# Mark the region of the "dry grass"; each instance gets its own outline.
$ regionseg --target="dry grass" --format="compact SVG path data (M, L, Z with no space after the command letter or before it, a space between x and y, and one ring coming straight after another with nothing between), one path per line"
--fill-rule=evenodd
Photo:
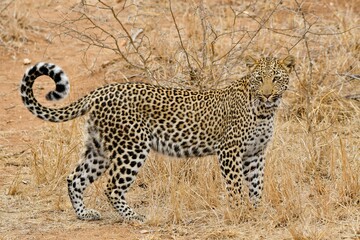
M356 10L356 1L343 3L285 1L281 4L267 1L247 1L240 5L223 0L220 5L213 1L191 1L186 4L174 1L172 5L173 17L169 11L169 1L144 1L138 4L118 3L113 7L120 12L116 22L109 8L100 10L92 7L97 1L89 1L87 6L76 6L61 23L62 30L76 39L90 44L87 50L101 47L102 51L108 53L108 60L104 63L97 59L84 63L93 72L104 72L105 78L104 83L123 79L131 81L140 79L157 84L200 88L226 85L231 80L243 75L242 58L247 53L281 56L289 53L297 57L296 71L277 117L275 135L267 153L264 200L261 206L255 210L246 203L235 211L227 207L223 184L215 157L188 159L172 159L156 154L151 154L129 194L129 203L148 217L148 229L156 229L156 234L149 231L148 239L360 239L360 108L359 99L350 99L346 96L359 94L360 52L360 18ZM31 170L32 181L28 191L17 191L21 178L15 177L9 194L27 196L52 202L51 210L71 212L67 194L65 177L76 165L81 144L81 127L83 120L50 127L43 133L42 140L30 146L31 154L28 160ZM102 190L107 179L103 178L87 191L86 201L94 207L105 211L113 211L107 204ZM139 29L143 30L132 40L128 40ZM35 188L39 196L31 194ZM80 16L84 18L73 21Z
M20 48L25 43L28 41L28 36L32 29L31 20L29 11L25 11L21 8L21 4L19 2L12 0L4 1L0 4L0 46L2 45L6 47L6 49L10 49L12 50Z

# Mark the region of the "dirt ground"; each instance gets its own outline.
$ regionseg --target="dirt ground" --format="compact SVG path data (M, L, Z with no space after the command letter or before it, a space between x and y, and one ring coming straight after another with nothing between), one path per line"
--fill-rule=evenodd
M25 13L31 14L31 24L40 28L41 34L28 32L28 42L23 45L16 51L8 50L4 47L0 47L0 119L0 196L0 239L147 239L147 234L151 232L140 226L136 226L115 222L110 220L98 222L86 222L78 221L70 210L67 214L68 216L60 221L57 217L54 223L54 211L45 208L48 203L35 202L17 195L13 196L9 193L11 186L21 174L22 187L26 188L27 181L30 177L29 167L24 161L29 155L29 145L38 140L40 132L46 127L46 123L30 115L23 105L19 96L19 84L23 73L29 66L23 63L27 59L31 60L31 64L44 60L57 63L67 70L69 76L71 76L73 90L70 99L74 99L102 84L98 80L101 76L82 72L80 65L82 65L84 44L74 42L72 38L54 39L51 44L46 38L52 33L51 28L45 23L44 18L50 21L56 16L55 12L70 6L69 1L64 4L54 1L46 1L50 4L45 6L41 5L44 1L38 4L34 1L20 1L23 9L28 8L32 10ZM52 83L45 81L39 84L39 99L44 101L45 88ZM38 211L33 209L32 204L43 205L45 209ZM12 4L20 5L16 2Z
M43 1L26 0L22 1L13 1L17 14L25 14L27 19L31 19L30 23L34 28L26 28L26 35L27 41L16 47L9 47L0 44L0 209L0 239L77 239L81 240L102 239L187 239L191 236L195 239L248 239L245 232L241 235L234 233L237 226L233 225L226 228L220 228L205 236L196 234L197 227L176 228L176 224L165 225L125 223L108 207L104 207L103 217L101 221L86 222L76 219L68 199L56 189L50 193L59 198L56 204L47 200L41 200L41 190L28 193L32 180L29 162L32 158L31 146L43 138L43 134L51 125L31 115L23 105L19 93L19 83L24 72L30 65L40 61L54 62L62 67L70 78L71 88L70 97L60 104L66 104L104 83L105 73L100 66L113 58L110 53L100 52L95 49L91 49L84 54L87 45L68 37L57 37L47 21L56 20L59 12L63 12L70 8L77 1ZM35 86L35 92L41 103L48 104L44 99L45 93L53 86L51 81L42 80L37 82ZM271 239L292 239L291 234L284 228L271 237ZM260 227L256 239L268 239L267 230L268 226ZM341 239L360 239L359 235L350 235L346 232ZM250 223L245 222L241 228L245 229ZM96 58L96 68L90 68ZM322 239L321 235L316 239ZM22 12L24 8L26 13Z

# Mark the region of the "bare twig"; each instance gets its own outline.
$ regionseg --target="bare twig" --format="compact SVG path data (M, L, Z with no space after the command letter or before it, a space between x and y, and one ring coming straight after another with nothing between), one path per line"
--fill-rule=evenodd
M360 75L358 74L337 74L340 76L344 76L353 80L360 80Z
M11 1L5 5L3 9L0 10L0 13L2 13L16 0L13 0Z
M125 33L127 37L127 38L132 46L139 55L142 60L143 63L146 64L146 61L143 55L138 51L139 47L137 46L136 45L133 38L122 22L118 17L118 13L115 12L114 8L105 3L101 0L97 0L102 4L108 9L111 11L113 17L116 21L121 27L121 28Z
M172 9L172 5L171 0L169 0L169 8L173 22L175 26L177 32L181 47L184 52L187 62L189 70L190 68L190 73L194 71L193 67L192 67L189 59L189 55L184 45L180 31L180 30L177 23Z
M243 49L240 54L240 58L241 57L251 44L262 29L264 29L264 27L268 22L274 14L278 8L282 3L282 0L279 0L275 6L266 18L261 21L262 22L257 21L255 17L253 17L251 18L257 22L258 22L259 26L255 32L250 38L250 39L242 49ZM244 35L223 55L215 60L215 62L219 61L223 58L229 56L234 49L235 49L245 36L246 35Z
M199 15L201 24L202 32L202 46L201 50L202 56L202 67L205 68L207 64L207 32L205 18L206 16L204 7L203 3L204 4L202 0L201 0L199 4Z
M101 0L97 0L97 4L93 5L86 3L86 1L82 1L82 8L86 7L86 10L74 10L74 12L78 14L75 18L67 14L65 19L63 22L54 24L63 29L64 29L63 33L76 38L80 41L92 46L113 51L117 54L128 64L134 68L145 72L150 79L155 79L153 72L149 66L149 62L152 55L149 38L145 35L143 31L140 33L144 36L139 37L139 32L136 37L133 37L130 32L125 26L125 25L118 15L127 7L125 2L119 10ZM119 27L115 28L110 24L105 24L97 19L99 17L94 17L90 12L92 8L110 12L112 18ZM130 48L123 47L125 39L129 44ZM79 29L78 26L87 26ZM121 34L119 38L119 33Z

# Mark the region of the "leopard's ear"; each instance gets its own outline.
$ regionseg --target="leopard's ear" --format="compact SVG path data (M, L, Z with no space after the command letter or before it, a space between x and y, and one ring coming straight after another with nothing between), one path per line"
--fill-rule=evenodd
M291 72L294 69L295 65L295 57L291 55L288 55L288 56L284 58L281 62L281 64L289 71L287 72Z
M245 57L244 60L247 67L251 69L253 67L258 63L258 60L257 60L251 56L249 56L249 55Z

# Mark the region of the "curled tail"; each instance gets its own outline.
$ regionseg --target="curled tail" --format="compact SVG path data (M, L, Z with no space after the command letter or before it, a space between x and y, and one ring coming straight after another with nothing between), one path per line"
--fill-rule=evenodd
M88 99L86 96L67 106L62 108L56 109L46 107L42 105L38 102L34 96L33 90L32 88L36 78L43 75L47 75L53 79L56 85L55 91L50 91L46 96L46 100L52 101L59 100L64 98L68 95L70 90L70 86L68 78L64 72L61 68L53 64L40 62L26 71L21 82L20 93L24 104L28 110L41 119L53 122L64 122L75 118L83 115L89 110Z

